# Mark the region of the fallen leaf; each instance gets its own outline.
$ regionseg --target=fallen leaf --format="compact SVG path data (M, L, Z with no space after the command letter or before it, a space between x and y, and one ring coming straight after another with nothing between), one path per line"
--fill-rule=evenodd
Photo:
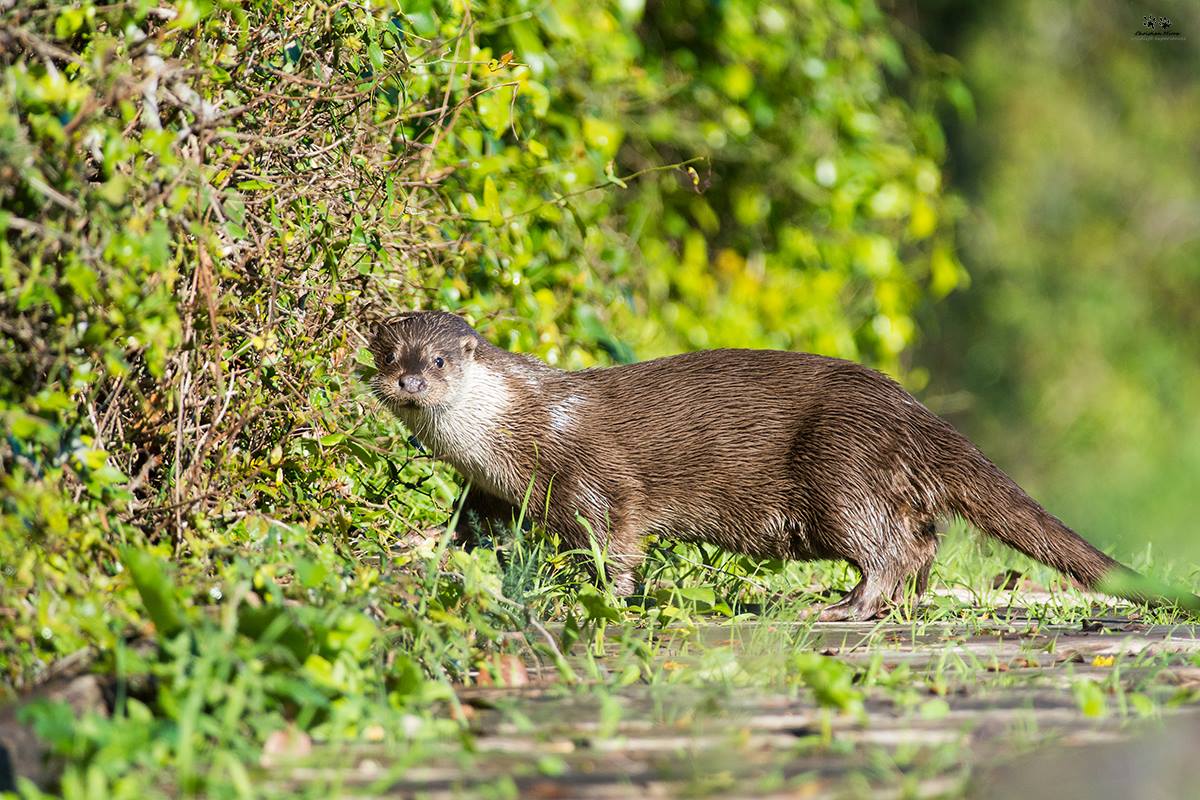
M483 664L479 670L476 683L481 686L501 686L510 688L524 686L530 682L526 667L519 657L511 654L499 654Z
M550 780L539 780L528 787L525 796L539 800L558 800L558 798L568 798L576 796L573 788L565 784Z
M265 768L272 768L281 764L297 760L310 754L312 750L312 741L308 734L294 726L290 726L273 732L265 740L260 760L260 765Z
M450 718L459 722L468 722L477 716L478 711L474 706L467 704L458 704L450 707Z

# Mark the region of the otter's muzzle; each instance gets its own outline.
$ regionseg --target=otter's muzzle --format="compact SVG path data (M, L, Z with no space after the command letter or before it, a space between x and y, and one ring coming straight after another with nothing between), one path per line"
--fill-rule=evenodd
M425 392L427 384L424 378L419 375L402 375L398 380L400 390L404 393L412 395L419 395Z

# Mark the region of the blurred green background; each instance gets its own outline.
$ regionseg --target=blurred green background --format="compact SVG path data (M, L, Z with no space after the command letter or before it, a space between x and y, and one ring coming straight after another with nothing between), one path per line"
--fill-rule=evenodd
M924 397L968 433L1038 498L1080 531L1129 558L1150 544L1195 565L1200 554L1200 139L1200 8L1189 2L1128 3L1122 2L1053 3L1028 1L984 4L951 2L899 4L897 15L919 28L933 47L956 57L975 104L973 119L949 118L949 181L969 208L959 223L959 246L972 286L919 316L923 335L913 361L928 369L932 381ZM1182 38L1135 39L1149 15L1168 18Z

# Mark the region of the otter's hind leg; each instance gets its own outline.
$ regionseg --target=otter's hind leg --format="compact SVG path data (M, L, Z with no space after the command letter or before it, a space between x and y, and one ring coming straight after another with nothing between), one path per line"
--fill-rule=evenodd
M860 531L860 535L847 537L845 541L860 543L859 552L846 554L846 558L860 570L861 580L845 597L822 610L817 617L821 621L869 620L886 615L890 606L902 606L909 577L914 579L913 606L927 588L929 574L938 544L937 532L932 525L916 525L898 519L892 526L870 532Z
M890 590L893 580L885 574L870 572L863 569L860 581L843 598L819 611L816 618L821 622L842 621L864 621L873 619L886 613L888 605L886 592Z
M927 589L931 570L940 541L940 532L934 521L920 527L913 547L911 551L910 568L908 574L897 582L892 594L892 605L903 606L906 600L911 602L913 612ZM906 591L911 578L912 592L906 598Z
M893 590L891 602L897 606L903 605L906 601L912 603L914 609L927 590L932 566L934 560L931 556L926 562L913 573L898 581ZM907 590L911 584L911 593Z

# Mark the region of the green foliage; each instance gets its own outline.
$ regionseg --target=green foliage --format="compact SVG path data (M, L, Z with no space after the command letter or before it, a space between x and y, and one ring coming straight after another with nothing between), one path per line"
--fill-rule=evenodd
M1200 50L1132 38L1143 26L1143 12L1123 2L1104 0L1081 10L1029 1L1006 4L959 4L945 44L955 50L987 124L967 127L957 138L956 181L977 211L963 220L964 253L974 286L940 308L937 336L929 336L920 360L928 363L947 411L971 409L953 419L1061 518L1126 559L1175 558L1194 566L1200 558L1200 537L1196 537L1196 476L1200 471L1200 375L1195 298L1200 295L1200 240L1195 236L1200 180L1194 145L1200 134Z
M954 208L944 198L940 167L944 144L933 110L946 88L938 63L917 44L906 53L874 5L724 3L717 14L697 0L652 5L639 60L657 94L612 104L628 110L623 155L633 166L652 165L684 155L705 155L688 182L652 180L621 208L634 225L646 269L643 294L654 311L637 330L658 351L723 346L799 348L868 361L896 370L898 356L913 340L912 307L924 295L942 296L963 278L947 233Z

